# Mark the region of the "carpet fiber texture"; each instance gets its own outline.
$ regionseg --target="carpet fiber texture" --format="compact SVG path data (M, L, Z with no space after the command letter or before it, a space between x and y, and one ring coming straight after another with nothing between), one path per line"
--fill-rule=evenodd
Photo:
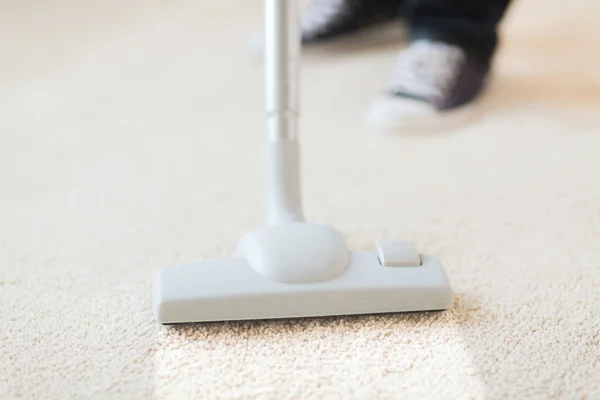
M317 55L306 53L302 81L302 131L306 212L312 220L333 224L345 233L353 249L369 249L382 237L406 238L443 260L456 293L456 307L443 313L215 324L166 328L154 323L151 311L151 283L154 272L165 265L228 255L242 233L262 224L262 143L264 135L262 67L246 50L246 40L260 28L262 4L255 0L183 1L88 1L58 0L39 2L8 0L0 4L0 202L0 399L600 399L600 74L598 51L600 5L594 0L559 2L528 0L516 2L503 26L503 43L482 118L456 130L425 135L377 136L362 125L362 112L386 81L403 41L349 45Z

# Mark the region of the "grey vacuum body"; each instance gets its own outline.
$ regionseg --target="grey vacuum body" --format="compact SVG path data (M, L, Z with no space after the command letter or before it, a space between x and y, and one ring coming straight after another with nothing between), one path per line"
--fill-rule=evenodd
M453 306L453 295L448 277L441 263L433 256L420 254L412 243L407 241L389 240L376 243L372 252L354 252L350 250L342 234L331 226L306 221L302 209L300 178L300 151L298 125L298 83L300 59L299 5L297 0L265 0L265 59L267 135L265 154L265 174L267 221L266 225L243 235L230 258L204 261L163 268L156 273L153 284L153 309L156 320L163 324L241 320L252 320L444 310Z

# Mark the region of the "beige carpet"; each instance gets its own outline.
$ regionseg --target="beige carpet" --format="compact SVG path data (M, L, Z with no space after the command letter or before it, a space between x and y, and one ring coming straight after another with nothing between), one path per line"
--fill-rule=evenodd
M505 41L483 119L457 131L437 135L385 138L372 136L362 125L362 110L386 80L399 45L330 52L326 57L307 56L303 81L306 206L310 218L339 226L355 249L368 249L382 235L414 239L421 250L442 258L456 292L456 308L444 313L259 323L234 323L166 329L153 322L150 308L152 275L161 266L227 254L243 232L262 224L261 150L263 135L261 66L245 54L246 38L260 26L260 0L182 1L4 1L0 4L0 278L0 399L600 399L600 74L598 3L594 0L553 1L525 0L516 2L505 25Z

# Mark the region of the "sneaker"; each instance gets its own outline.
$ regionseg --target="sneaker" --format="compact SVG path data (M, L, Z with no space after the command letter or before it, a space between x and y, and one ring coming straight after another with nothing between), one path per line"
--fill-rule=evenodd
M476 60L458 46L436 41L420 40L414 42L400 54L395 70L391 78L386 95L374 103L367 116L370 123L377 128L386 130L435 129L455 127L457 123L462 123L475 116L473 104L485 86L489 71L489 65Z
M346 42L352 50L389 42L394 43L405 38L405 27L401 20L402 8L398 0L310 0L309 4L303 7L300 25L303 50L320 48L326 51L332 50L314 45L321 44L327 45L335 43L335 45L343 44L343 40L338 41L333 39L353 38L352 43ZM264 53L264 34L259 34L252 37L247 44L247 50L251 55L263 57Z
M304 44L314 43L337 38L362 31L368 28L374 27L399 19L401 9L398 0L314 0L305 11L301 20L301 30L302 40Z

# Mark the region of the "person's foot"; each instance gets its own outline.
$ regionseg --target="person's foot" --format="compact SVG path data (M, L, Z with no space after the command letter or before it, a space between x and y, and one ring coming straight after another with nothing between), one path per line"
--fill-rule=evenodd
M301 37L303 50L319 48L324 49L318 44L341 44L345 41L336 39L352 38L351 46L365 46L369 47L376 43L395 42L400 38L404 38L404 26L402 22L402 8L398 0L310 0L309 4L303 8L300 21ZM263 56L264 52L264 35L260 34L251 38L248 43L248 50L251 54ZM354 40L360 37L361 41Z
M303 44L309 44L337 38L362 31L394 20L399 20L400 8L398 0L314 0L305 11L301 20L301 32Z
M479 61L472 57L460 47L436 41L420 40L414 42L400 54L395 70L391 78L386 95L376 101L368 113L369 122L380 129L388 130L392 129L409 130L419 129L433 130L452 127L468 118L473 117L473 105L486 83L489 72L489 64Z

